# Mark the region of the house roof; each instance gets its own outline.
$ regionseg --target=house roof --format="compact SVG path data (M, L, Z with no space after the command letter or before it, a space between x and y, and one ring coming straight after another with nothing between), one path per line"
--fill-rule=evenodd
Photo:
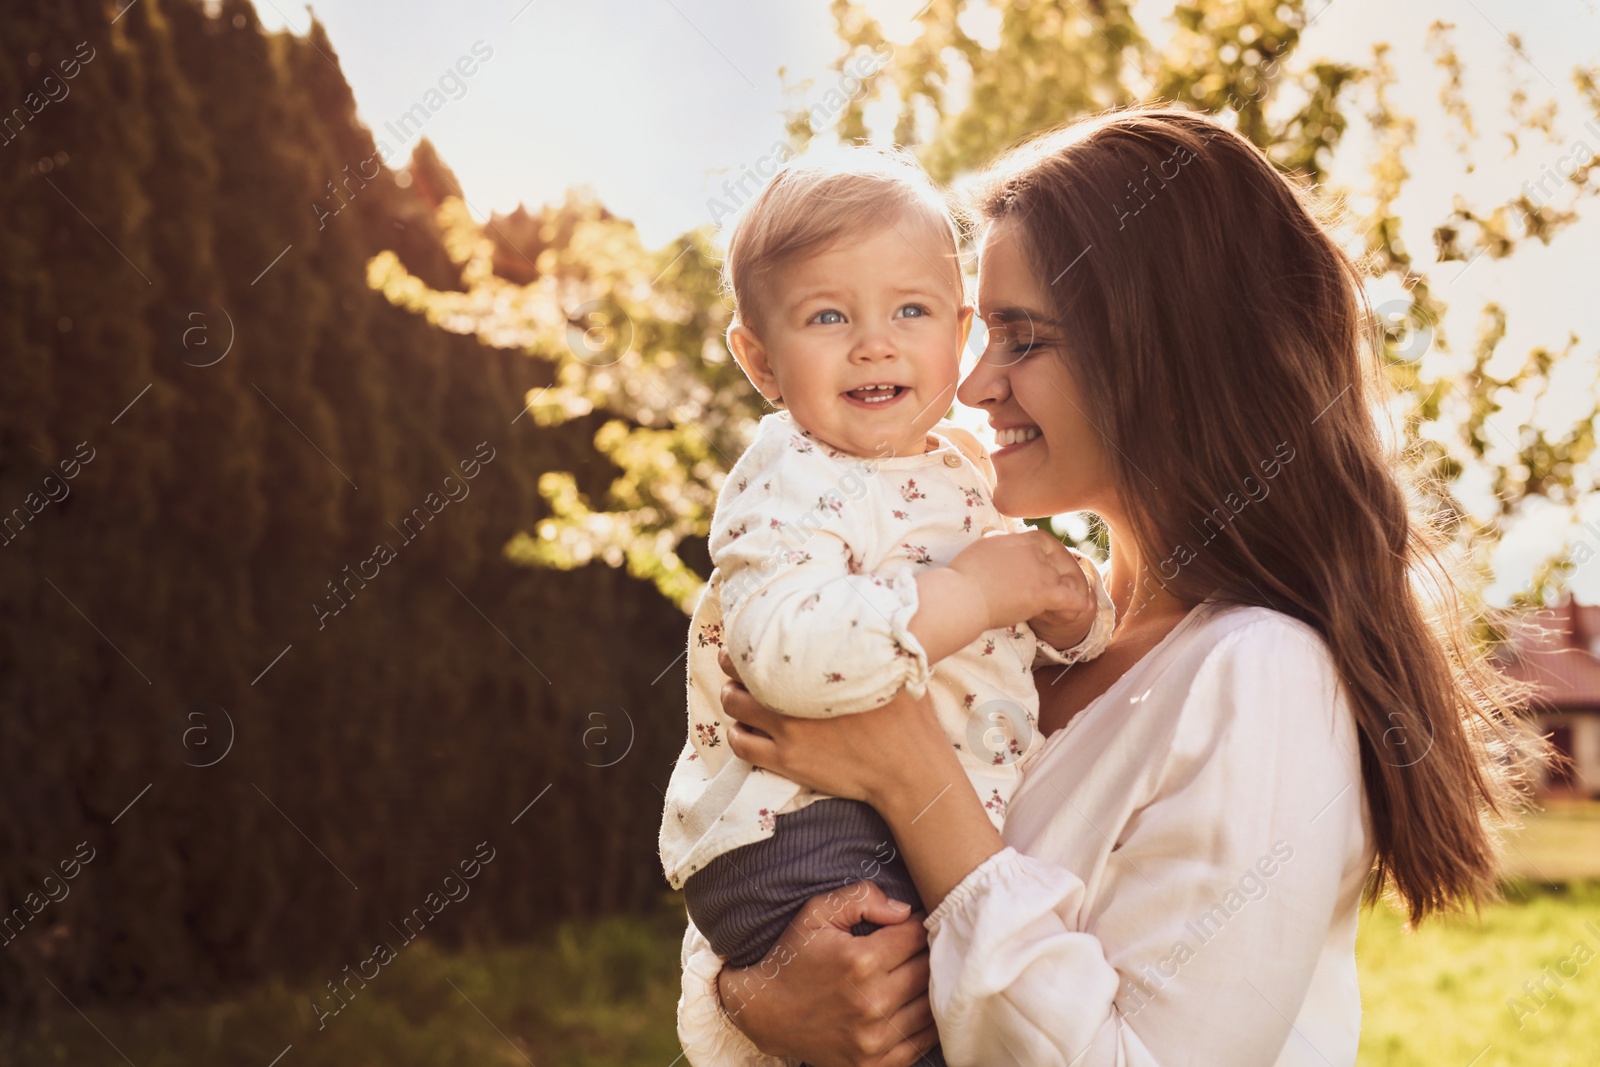
M1512 632L1497 653L1497 659L1509 675L1536 688L1536 704L1560 710L1600 710L1600 605L1580 605L1570 600L1525 616L1525 626Z

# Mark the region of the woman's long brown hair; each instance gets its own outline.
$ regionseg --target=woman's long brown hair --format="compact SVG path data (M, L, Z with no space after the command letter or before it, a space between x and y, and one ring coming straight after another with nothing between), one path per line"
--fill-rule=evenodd
M1377 851L1373 896L1391 884L1413 920L1493 897L1498 881L1491 826L1509 815L1540 743L1515 714L1518 694L1469 637L1438 529L1408 506L1403 464L1381 436L1372 411L1385 389L1358 268L1320 224L1312 200L1247 140L1204 116L1170 109L1112 112L1041 137L1014 150L989 169L977 189L977 210L986 221L1016 218L1065 329L1067 358L1109 449L1132 539L1157 580L1181 602L1217 601L1269 607L1312 625L1326 641L1358 721L1364 787Z

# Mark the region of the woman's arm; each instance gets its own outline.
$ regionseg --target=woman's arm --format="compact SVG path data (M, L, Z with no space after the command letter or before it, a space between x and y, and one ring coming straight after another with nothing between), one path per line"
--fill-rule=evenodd
M1321 640L1284 620L1246 625L1221 640L1189 683L1147 790L1123 824L1095 825L1092 791L1072 799L1073 782L1047 780L1062 796L1057 825L1115 841L1091 892L1079 872L1008 848L981 867L930 916L931 994L951 1064L982 1062L999 1041L1021 1062L1089 1066L1191 1062L1263 1067L1283 1061L1344 1067L1354 1063L1359 1003L1353 964L1355 909L1368 868L1355 725ZM1302 1015L1314 983L1318 1001ZM1328 948L1337 950L1328 968L1320 971ZM1129 715L1149 710L1130 703Z
M947 893L982 862L1004 846L937 720L929 697L900 694L879 709L827 722L793 719L762 706L739 681L735 668L725 650L719 658L730 679L721 692L723 712L739 724L728 733L728 744L736 756L833 795L871 803L888 822L927 909L936 909Z
M1091 894L1078 871L997 847L982 859L962 803L946 805L956 788L919 813L912 797L888 798L884 813L929 897L942 899L929 918L932 998L948 1062L1100 1065L1178 1062L1271 1065L1290 1040L1354 1061L1350 1019L1359 1015L1352 973L1317 973L1326 946L1353 953L1354 915L1367 857L1355 728L1321 641L1284 622L1247 625L1220 641L1188 688L1142 798L1122 824L1097 826L1071 797L1076 781L1050 781L1061 794L1058 835L1093 835L1115 842ZM931 784L898 766L934 759L923 743L907 754L869 729L870 720L895 716L877 712L829 723L778 723L770 741L741 730L739 743L761 761L821 789L854 789L865 799L874 775L924 790ZM1315 978L1323 1011L1295 1025ZM917 716L901 713L899 725L920 738ZM730 710L742 720L749 709L735 700ZM772 721L758 710L753 717L763 729Z

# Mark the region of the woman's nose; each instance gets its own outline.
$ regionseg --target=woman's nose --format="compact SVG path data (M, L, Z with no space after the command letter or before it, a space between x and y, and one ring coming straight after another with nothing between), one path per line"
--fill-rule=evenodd
M1002 366L997 366L980 355L973 369L959 385L957 391L957 399L966 406L980 408L1003 399L1007 392L1006 369Z

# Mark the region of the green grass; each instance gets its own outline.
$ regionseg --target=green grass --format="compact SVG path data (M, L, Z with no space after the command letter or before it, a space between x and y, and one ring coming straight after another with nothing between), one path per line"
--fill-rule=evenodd
M314 982L295 989L276 982L234 999L206 1005L173 1004L139 1009L86 1005L86 1014L103 1035L63 1002L46 1006L48 1015L25 1033L0 1033L0 1063L10 1067L118 1067L129 1060L138 1067L197 1067L223 1063L265 1067L292 1044L277 1067L528 1067L599 1067L603 1065L667 1065L680 1055L674 1027L681 915L664 912L654 919L620 918L563 927L540 944L446 954L420 939L408 945L320 1029L309 1001L314 995L332 1007L332 995Z
M534 945L444 954L421 939L409 945L320 1030L309 1003L335 971L295 987L277 981L222 1002L135 1007L83 1006L94 1026L64 1003L46 1004L44 1016L24 1032L0 1033L0 1067L115 1067L129 1060L140 1067L184 1067L228 1063L265 1067L292 1043L278 1067L542 1067L667 1066L680 1054L673 1027L682 908L665 907L652 918L626 917L563 927ZM1600 860L1600 804L1560 807L1531 820L1506 852L1515 869L1533 877L1513 884L1504 901L1485 909L1481 919L1433 920L1414 933L1386 906L1364 913L1358 947L1364 1009L1362 1067L1552 1067L1600 1062ZM1560 986L1540 972L1565 960L1570 977ZM1543 978L1546 990L1534 998L1522 985ZM1581 941L1593 956L1579 965L1573 951ZM1571 878L1570 886L1540 880Z
M1414 931L1405 931L1401 915L1385 906L1364 915L1357 943L1364 1012L1360 1063L1365 1067L1590 1067L1600 1056L1600 1013L1593 1007L1600 996L1600 883L1581 883L1569 889L1526 883L1509 889L1506 900L1485 910L1481 919L1433 920ZM1564 963L1569 978L1548 978L1540 972L1548 965L1553 973ZM1523 983L1542 981L1545 990L1530 996Z

